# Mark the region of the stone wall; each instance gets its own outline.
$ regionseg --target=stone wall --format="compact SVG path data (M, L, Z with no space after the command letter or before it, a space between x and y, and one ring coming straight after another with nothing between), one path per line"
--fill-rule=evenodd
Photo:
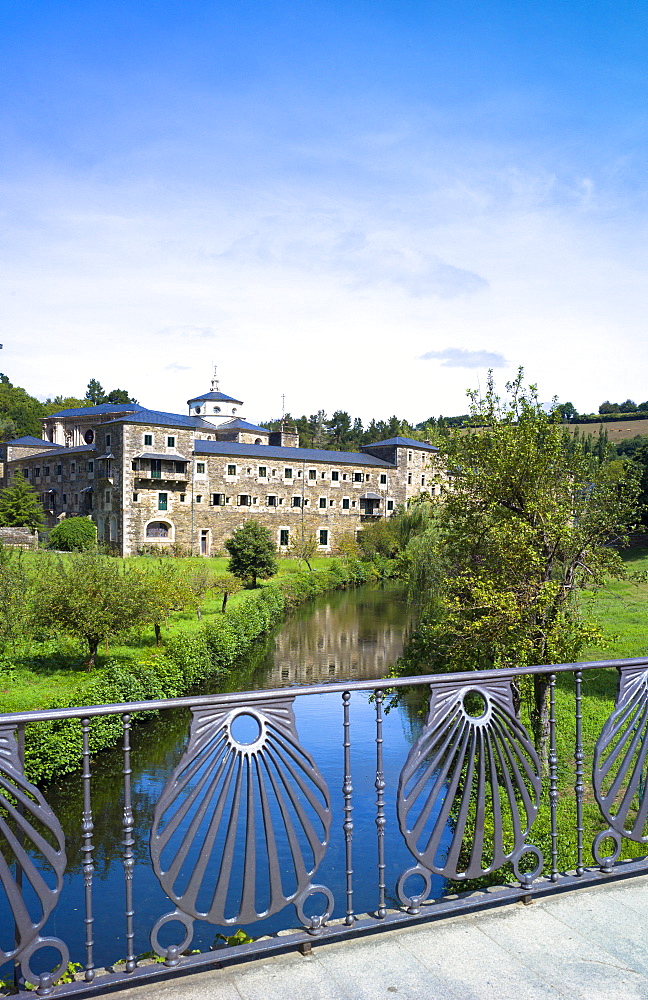
M36 549L38 546L38 532L32 532L29 528L23 527L0 527L0 545L17 546L30 549Z

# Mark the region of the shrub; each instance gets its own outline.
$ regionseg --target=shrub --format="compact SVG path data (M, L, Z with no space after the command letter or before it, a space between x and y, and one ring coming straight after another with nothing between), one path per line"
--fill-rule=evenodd
M63 520L49 532L49 547L64 551L84 551L95 547L97 538L95 525L88 517L71 517Z

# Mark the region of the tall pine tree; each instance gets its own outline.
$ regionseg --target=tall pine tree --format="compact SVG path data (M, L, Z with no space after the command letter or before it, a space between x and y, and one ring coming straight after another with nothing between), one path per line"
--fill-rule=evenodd
M27 527L33 530L43 528L43 511L37 495L19 469L13 478L11 485L0 491L0 526L7 527Z

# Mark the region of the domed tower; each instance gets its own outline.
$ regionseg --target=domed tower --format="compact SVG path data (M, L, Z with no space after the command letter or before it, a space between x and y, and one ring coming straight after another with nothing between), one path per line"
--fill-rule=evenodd
M216 368L214 368L210 391L188 400L189 415L200 417L216 427L234 419L244 419L241 408L244 404L241 400L231 397L221 392L216 374Z

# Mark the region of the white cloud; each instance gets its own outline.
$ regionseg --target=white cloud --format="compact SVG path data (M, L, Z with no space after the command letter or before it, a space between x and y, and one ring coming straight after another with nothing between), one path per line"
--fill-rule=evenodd
M433 350L420 355L420 360L440 360L443 367L464 368L470 369L475 368L496 368L508 366L508 362L501 353L478 350L467 350L456 348L448 348L441 350Z

